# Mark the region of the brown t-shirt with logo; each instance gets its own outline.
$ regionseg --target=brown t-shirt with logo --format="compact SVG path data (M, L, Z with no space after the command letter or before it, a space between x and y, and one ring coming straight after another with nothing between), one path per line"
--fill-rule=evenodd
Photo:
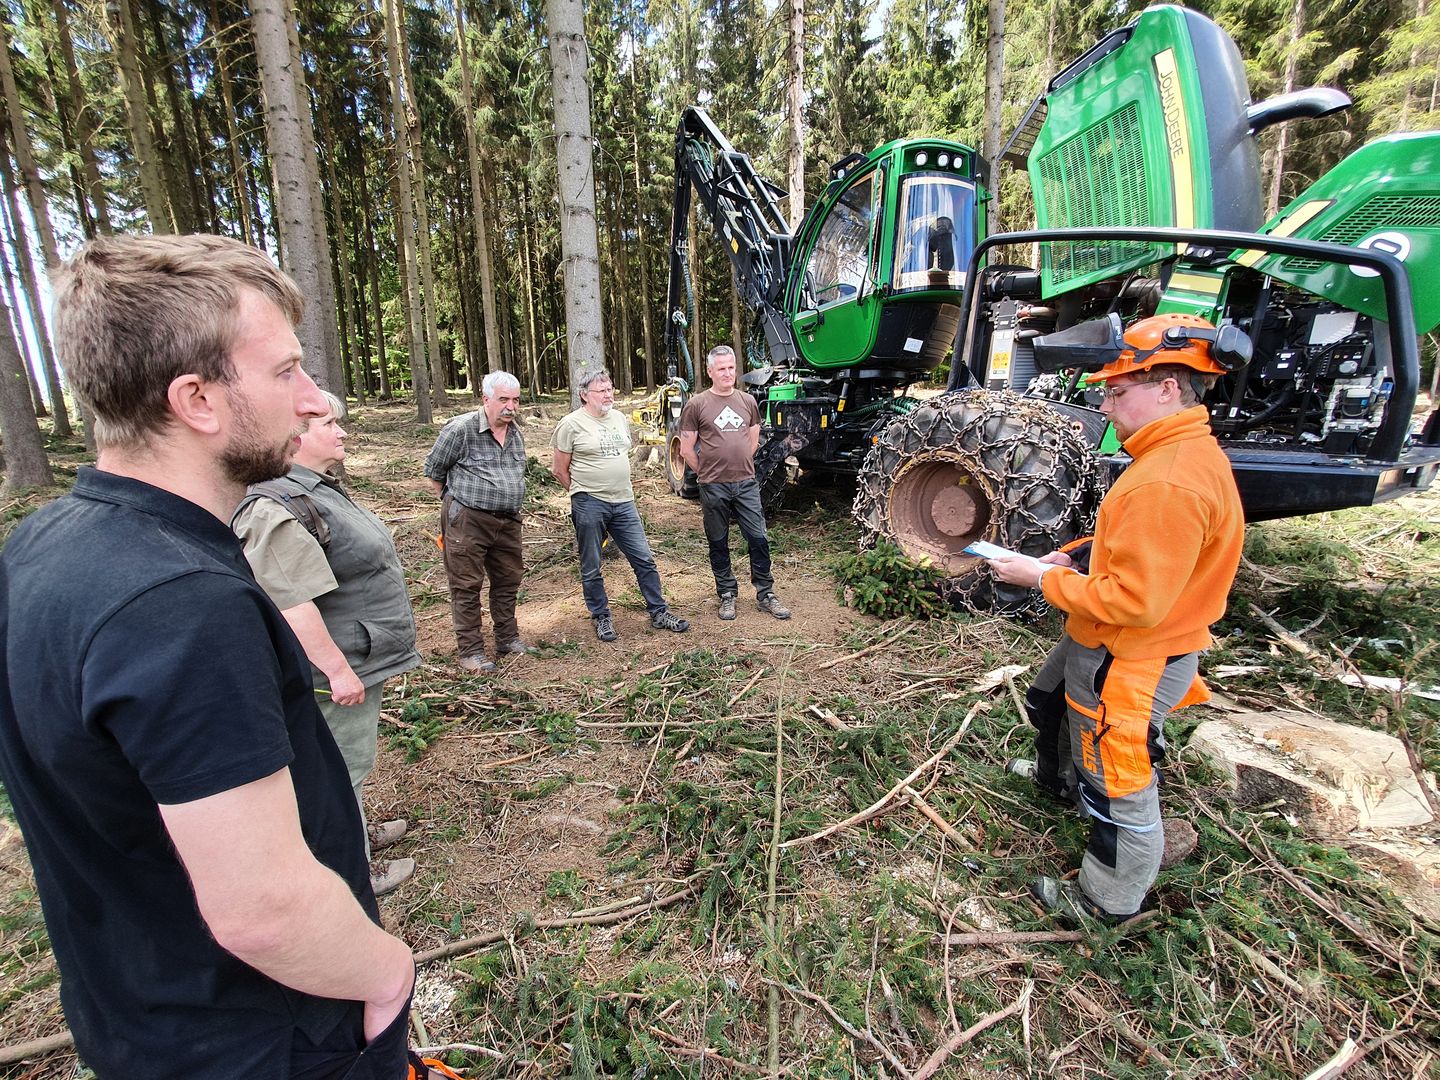
M693 396L683 408L679 422L680 431L698 431L696 450L699 464L698 479L701 484L738 482L755 477L749 429L760 424L759 408L749 394L737 389L728 396L719 396L708 390Z

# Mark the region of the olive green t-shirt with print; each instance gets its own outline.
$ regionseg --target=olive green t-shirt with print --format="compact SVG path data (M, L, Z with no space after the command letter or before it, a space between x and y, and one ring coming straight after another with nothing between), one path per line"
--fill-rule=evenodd
M570 454L570 494L583 493L606 502L618 503L634 501L629 455L631 444L628 422L620 412L613 409L603 417L594 417L582 407L565 416L556 427L551 444L558 450Z

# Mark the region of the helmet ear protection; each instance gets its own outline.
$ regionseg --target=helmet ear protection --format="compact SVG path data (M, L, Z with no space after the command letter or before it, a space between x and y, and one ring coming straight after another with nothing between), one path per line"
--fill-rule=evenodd
M1168 349L1173 350L1185 348L1193 341L1203 341L1210 345L1210 357L1219 366L1228 372L1247 364L1253 356L1253 347L1249 336L1233 324L1227 324L1215 329L1177 324L1165 328L1161 336L1161 341L1155 348L1135 352L1135 363L1139 363L1162 350Z

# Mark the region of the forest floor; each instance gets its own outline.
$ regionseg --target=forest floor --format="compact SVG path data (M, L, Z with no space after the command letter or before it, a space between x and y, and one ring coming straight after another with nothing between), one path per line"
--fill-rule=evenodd
M1158 879L1154 913L1126 927L1069 933L1027 896L1030 879L1076 866L1086 832L1079 821L1003 769L1031 740L1002 666L1022 691L1059 627L957 613L922 621L880 621L845 606L835 573L857 542L846 491L802 482L772 533L778 591L795 616L779 623L743 597L735 623L718 622L697 504L672 498L657 465L636 470L636 490L673 610L693 622L688 635L652 632L627 565L606 562L619 642L596 642L580 596L566 496L547 477L549 431L566 406L552 399L525 410L532 467L519 624L536 655L508 660L494 677L467 677L456 668L445 576L433 538L438 510L420 475L436 427L416 427L407 404L362 406L347 423L352 491L391 525L410 581L424 665L387 685L379 763L365 791L371 820L406 817L411 832L390 854L416 858L417 876L380 902L385 922L421 955L413 1041L442 1048L466 1076L796 1076L1296 1077L1313 1073L1354 1040L1354 1077L1433 1077L1440 1068L1440 923L1394 893L1387 872L1346 851L1344 835L1309 835L1284 806L1235 807L1215 771L1185 747L1204 706L1172 717L1164 812L1191 820L1201 835L1196 854ZM1252 606L1327 652L1333 643L1364 671L1440 684L1440 492L1375 508L1252 527L1233 604L1205 666L1244 669L1215 688L1243 706L1302 708L1355 724L1407 732L1430 770L1440 767L1440 705L1342 686L1296 650L1277 648ZM62 1032L57 976L18 829L0 801L0 1044ZM0 1076L35 1080L85 1075L64 1051L0 1069ZM809 840L897 791L876 816ZM0 505L0 534L40 500ZM55 447L62 474L73 477L77 448Z

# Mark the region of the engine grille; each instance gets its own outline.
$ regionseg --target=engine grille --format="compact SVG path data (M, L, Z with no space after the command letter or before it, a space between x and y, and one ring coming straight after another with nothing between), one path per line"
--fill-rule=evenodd
M1112 115L1073 136L1043 156L1037 163L1047 215L1046 228L1117 227L1147 224L1149 217L1146 204L1147 180L1138 106L1132 101ZM1147 244L1054 243L1049 246L1050 271L1057 286L1063 281L1099 272L1149 253Z
M1373 196L1355 211L1334 223L1315 239L1353 246L1369 233L1382 228L1425 228L1440 229L1440 195L1395 194ZM1299 272L1316 271L1322 268L1320 261L1296 257L1284 259L1283 266L1285 270Z

